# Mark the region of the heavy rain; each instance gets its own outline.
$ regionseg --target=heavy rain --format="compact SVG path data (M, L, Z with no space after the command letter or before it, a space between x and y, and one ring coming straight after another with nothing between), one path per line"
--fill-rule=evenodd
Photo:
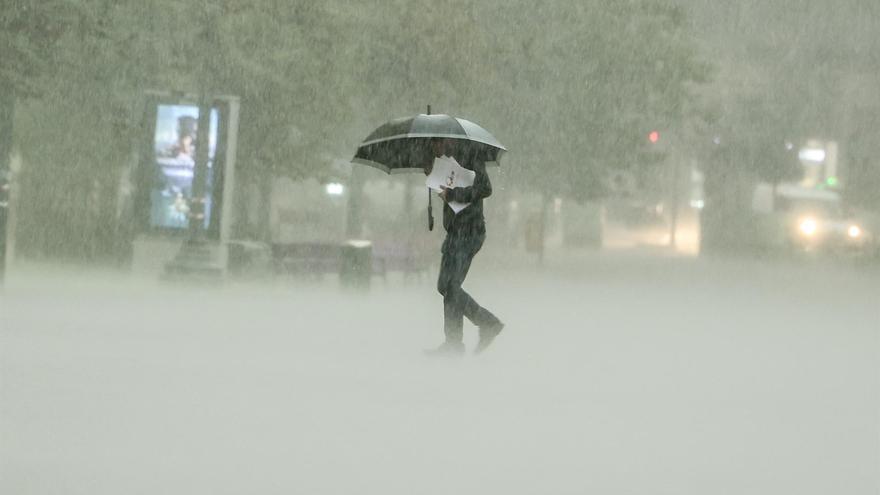
M577 494L878 494L880 488L880 4L873 0L750 0L476 1L453 0L1 0L0 5L0 493L7 494Z

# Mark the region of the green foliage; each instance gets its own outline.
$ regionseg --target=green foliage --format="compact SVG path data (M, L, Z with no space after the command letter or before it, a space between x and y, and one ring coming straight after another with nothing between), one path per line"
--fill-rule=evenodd
M52 50L61 36L79 21L80 12L75 3L63 0L4 0L0 12L0 87L7 91L11 89L20 94L37 94L42 84L52 71L54 59Z
M582 199L599 195L608 169L635 166L647 131L656 128L676 128L687 118L693 85L706 81L709 69L699 61L682 11L655 0L574 3L557 1L541 8L521 0L500 1L366 0L361 2L296 0L7 0L0 17L0 84L13 86L20 95L17 142L29 165L25 180L30 194L24 217L46 225L54 215L65 228L75 230L95 218L86 205L97 195L101 212L115 209L113 191L137 133L144 90L172 90L237 95L242 103L238 161L243 182L255 176L328 179L337 172L330 166L334 159L351 157L358 142L372 129L390 118L422 112L429 103L435 112L467 117L485 126L512 149L504 170L522 188Z
M840 140L844 150L852 152L854 146L863 146L856 137L865 134L852 119L860 109L880 106L876 94L878 51L880 40L875 34L880 26L880 4L861 0L843 0L833 5L816 0L799 2L796 9L786 2L700 2L688 0L698 21L714 28L703 36L707 46L705 51L721 58L721 70L715 84L707 87L706 100L715 107L715 118L710 133L723 137L726 146L732 147L735 165L747 168L756 178L771 182L798 179L800 172L796 159L784 150L784 143L790 140L796 147L811 138ZM858 92L858 87L872 78L874 82L866 84L870 89ZM869 149L863 149L856 155L867 156L876 154Z
M573 4L563 3L536 13L530 6L497 2L480 5L465 1L391 0L358 3L267 0L194 3L163 0L113 2L96 0L35 2L18 2L40 6L39 12L24 16L22 47L3 70L27 81L50 61L61 61L54 90L76 90L118 97L123 107L145 88L215 92L240 96L243 102L242 161L296 177L316 175L329 158L349 154L358 137L388 118L422 111L427 103L439 111L465 116L486 124L526 159L570 164L587 159L608 167L628 163L645 131L654 127L675 125L689 96L688 83L704 80L705 68L698 63L680 10L652 1ZM48 47L47 30L64 42Z
M518 151L514 159L517 175L525 186L534 185L541 191L586 200L601 193L604 179L610 169L634 167L639 163L647 133L655 129L670 130L683 126L692 85L707 81L709 67L700 62L681 10L652 0L609 3L592 2L565 4L536 13L528 9L513 9L506 21L505 39L518 40L518 51L505 66L503 80L512 81L511 87L503 89L508 107L504 121Z

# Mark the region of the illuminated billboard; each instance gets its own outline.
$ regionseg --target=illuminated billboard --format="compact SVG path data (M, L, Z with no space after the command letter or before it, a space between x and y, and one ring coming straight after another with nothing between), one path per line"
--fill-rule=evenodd
M199 106L190 105L160 104L156 106L155 129L153 141L153 181L149 199L150 206L149 223L151 227L166 229L185 229L189 227L195 171L196 149L202 137L198 128L199 116ZM219 113L216 108L211 110L209 131L207 135L208 145L208 161L205 174L205 209L204 228L209 227L212 209L219 122Z
M212 96L205 98L197 94L150 91L145 93L141 125L142 132L134 150L136 156L130 176L131 234L135 237L178 240L196 235L207 240L223 241L228 239L234 214L233 207L235 157L237 145L239 102L235 96ZM200 115L200 108L204 112L211 111L208 115Z

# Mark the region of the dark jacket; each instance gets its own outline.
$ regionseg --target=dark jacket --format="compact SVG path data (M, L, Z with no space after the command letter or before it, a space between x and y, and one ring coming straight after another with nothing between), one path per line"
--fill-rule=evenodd
M483 199L489 197L492 193L492 185L486 172L485 161L462 161L461 166L475 172L474 184L468 187L449 189L447 193L447 200L471 204L457 214L445 203L443 210L443 225L448 234L447 237L466 239L482 240L485 236L486 230L483 209Z

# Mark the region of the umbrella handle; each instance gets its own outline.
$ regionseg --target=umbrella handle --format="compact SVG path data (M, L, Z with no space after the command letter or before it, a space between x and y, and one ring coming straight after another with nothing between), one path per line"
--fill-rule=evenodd
M432 231L434 227L434 220L432 208L431 191L428 187L428 227L429 231Z

